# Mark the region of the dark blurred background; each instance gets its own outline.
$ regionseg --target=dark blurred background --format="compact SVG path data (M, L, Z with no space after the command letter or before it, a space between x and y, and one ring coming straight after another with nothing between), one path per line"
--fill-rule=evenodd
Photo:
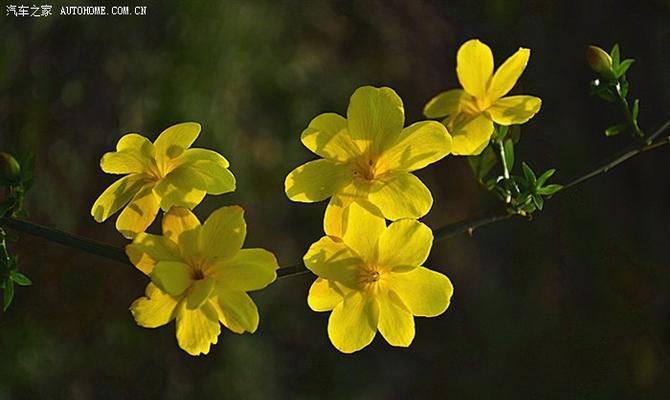
M629 136L604 138L601 131L619 118L615 110L588 94L590 74L584 60L585 45L621 43L623 55L637 59L629 74L632 96L641 98L640 124L650 133L670 116L670 5L669 1L524 1L516 0L450 1L291 1L231 0L224 2L149 1L147 17L54 16L37 19L8 16L0 15L0 149L37 154L37 181L26 202L32 220L122 247L125 242L114 228L114 219L96 225L89 213L93 201L115 178L99 171L98 160L126 132L139 132L152 138L174 122L196 120L205 128L195 146L213 148L228 157L239 183L236 193L208 198L195 212L203 218L219 205L240 204L247 210L248 246L263 246L275 252L283 266L297 263L310 243L320 237L324 204L292 204L283 193L283 178L292 168L314 157L299 142L299 133L315 115L329 110L344 114L351 92L365 84L392 86L404 99L409 123L420 119L423 104L439 91L458 86L454 66L457 46L475 36L492 46L497 65L521 46L532 48L530 64L514 92L541 96L543 110L524 128L516 156L539 170L557 167L556 182L565 182L628 144ZM191 358L176 346L174 324L153 331L136 326L127 308L142 293L148 279L133 268L24 235L15 248L34 286L19 289L11 309L0 317L0 399L44 398L91 399L152 398L336 399L483 398L561 399L668 398L670 394L670 284L668 148L646 154L605 175L550 200L532 222L509 221L436 243L427 265L450 276L456 289L450 309L439 318L417 318L417 335L410 349L391 348L379 336L371 346L354 355L342 355L329 344L326 332L327 316L308 310L305 297L313 276L285 278L253 296L262 314L257 334L240 336L224 330L208 357ZM476 186L465 158L450 157L418 173L432 190L436 203L424 221L434 228L484 212L496 202Z

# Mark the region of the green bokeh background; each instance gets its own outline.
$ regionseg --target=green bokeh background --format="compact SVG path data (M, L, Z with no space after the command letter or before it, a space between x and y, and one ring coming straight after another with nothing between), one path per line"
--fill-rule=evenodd
M454 68L456 49L465 40L476 36L491 45L498 65L519 46L532 48L530 64L514 92L541 96L543 110L524 128L516 156L539 170L557 167L556 182L565 182L627 144L629 137L604 138L601 132L619 117L613 109L587 94L590 75L583 58L585 45L621 43L624 56L637 59L629 74L632 96L641 98L640 126L650 133L670 115L670 3L664 0L631 2L486 0L480 1L231 1L145 2L150 13L143 17L52 16L40 19L10 17L0 13L0 148L37 155L37 181L26 202L32 220L119 246L124 244L112 221L97 225L89 215L91 203L114 178L99 171L98 160L126 132L139 132L153 139L165 126L194 119L204 126L196 146L216 149L229 159L239 184L236 193L207 198L195 211L202 218L221 205L239 204L245 208L248 227L247 246L263 246L276 253L281 265L295 264L310 244L321 236L321 219L326 204L293 204L283 195L283 178L292 168L315 157L299 143L299 134L313 117L328 110L344 114L351 92L365 84L393 86L405 101L408 123L421 119L420 109L435 93L458 86ZM391 348L379 336L371 346L354 355L341 355L330 345L326 333L327 315L309 311L305 297L313 277L305 275L281 280L253 296L262 314L257 334L240 336L224 330L208 357L192 358L177 347L172 325L152 331L135 326L127 307L143 292L147 277L130 267L24 235L15 249L33 286L19 289L10 311L0 317L0 399L46 398L87 399L158 398L308 399L515 398L568 399L663 398L670 397L670 204L668 148L634 159L622 167L551 200L532 222L509 221L437 243L427 264L451 277L456 290L449 310L439 318L417 319L417 335L410 349ZM475 185L465 158L450 157L417 173L432 190L436 204L423 221L433 228L484 212L495 202Z

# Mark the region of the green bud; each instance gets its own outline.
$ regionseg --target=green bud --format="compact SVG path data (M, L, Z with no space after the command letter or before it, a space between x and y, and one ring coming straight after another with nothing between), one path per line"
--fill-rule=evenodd
M586 52L586 59L589 65L594 72L600 76L605 79L611 80L615 77L612 66L612 59L608 53L601 48L596 46L588 46Z
M17 181L20 175L21 168L19 164L15 158L10 154L4 152L0 152L0 178L8 182L13 182Z

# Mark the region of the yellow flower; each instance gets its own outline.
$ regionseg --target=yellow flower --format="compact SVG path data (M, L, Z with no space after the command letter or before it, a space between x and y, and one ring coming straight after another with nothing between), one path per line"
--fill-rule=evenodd
M390 220L402 218L418 218L429 212L433 201L430 191L412 172L439 160L448 155L451 149L451 138L445 127L435 121L418 122L403 128L405 121L403 103L395 91L387 87L377 88L366 86L356 90L350 100L346 118L334 113L326 113L315 117L301 135L301 141L309 150L324 158L309 162L293 170L285 179L285 192L291 200L301 202L317 202L331 197L323 224L334 226L342 223L342 212L350 204L355 202Z
M201 128L200 123L188 122L172 126L163 131L152 144L147 138L135 133L125 134L116 145L116 151L107 153L102 157L100 164L103 171L112 174L128 174L107 188L96 201L90 211L96 222L102 222L125 206L116 221L116 229L129 239L143 231L152 223L160 207L164 212L175 206L182 206L191 209L200 203L206 194L222 194L235 190L235 178L228 169L229 163L224 157L215 151L197 148L189 148L199 135Z
M179 346L191 355L208 354L211 344L216 344L220 329L220 323L235 333L254 332L258 328L259 317L256 305L246 292L264 288L276 279L277 261L271 252L259 248L241 249L246 235L246 228L242 207L230 206L215 210L202 225L195 215L186 208L174 207L166 213L162 221L163 236L141 233L134 238L133 243L126 246L126 253L137 268L151 278L144 296L134 301L130 309L138 325L148 328L156 328L176 319L176 335Z
M458 51L456 72L463 89L456 89L443 92L431 99L424 108L424 115L429 118L447 118L442 120L453 136L453 153L457 155L477 155L486 147L494 130L493 122L504 126L525 123L537 113L541 106L541 99L533 96L517 95L504 97L514 86L526 67L530 56L530 49L521 48L509 58L493 73L494 63L491 49L485 44L475 38L464 43Z
M421 266L429 255L433 240L431 229L416 220L402 219L392 223L387 227L385 221L354 204L349 209L347 226L343 237L325 236L312 245L304 257L305 266L319 277L311 286L308 297L308 304L312 310L319 312L332 310L328 324L328 335L334 346L343 353L351 353L359 350L371 343L378 330L390 345L408 347L415 336L414 316L432 317L442 314L448 307L453 290L452 284L446 276Z

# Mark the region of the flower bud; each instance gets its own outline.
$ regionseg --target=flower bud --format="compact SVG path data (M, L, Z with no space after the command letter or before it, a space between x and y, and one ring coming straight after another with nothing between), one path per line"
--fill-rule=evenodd
M614 73L612 67L612 60L609 54L601 48L596 46L588 46L586 52L586 59L588 63L592 70L602 77L609 80L614 78Z
M4 152L0 152L0 178L5 181L10 182L14 182L19 179L20 171L20 166L16 159L10 154Z

